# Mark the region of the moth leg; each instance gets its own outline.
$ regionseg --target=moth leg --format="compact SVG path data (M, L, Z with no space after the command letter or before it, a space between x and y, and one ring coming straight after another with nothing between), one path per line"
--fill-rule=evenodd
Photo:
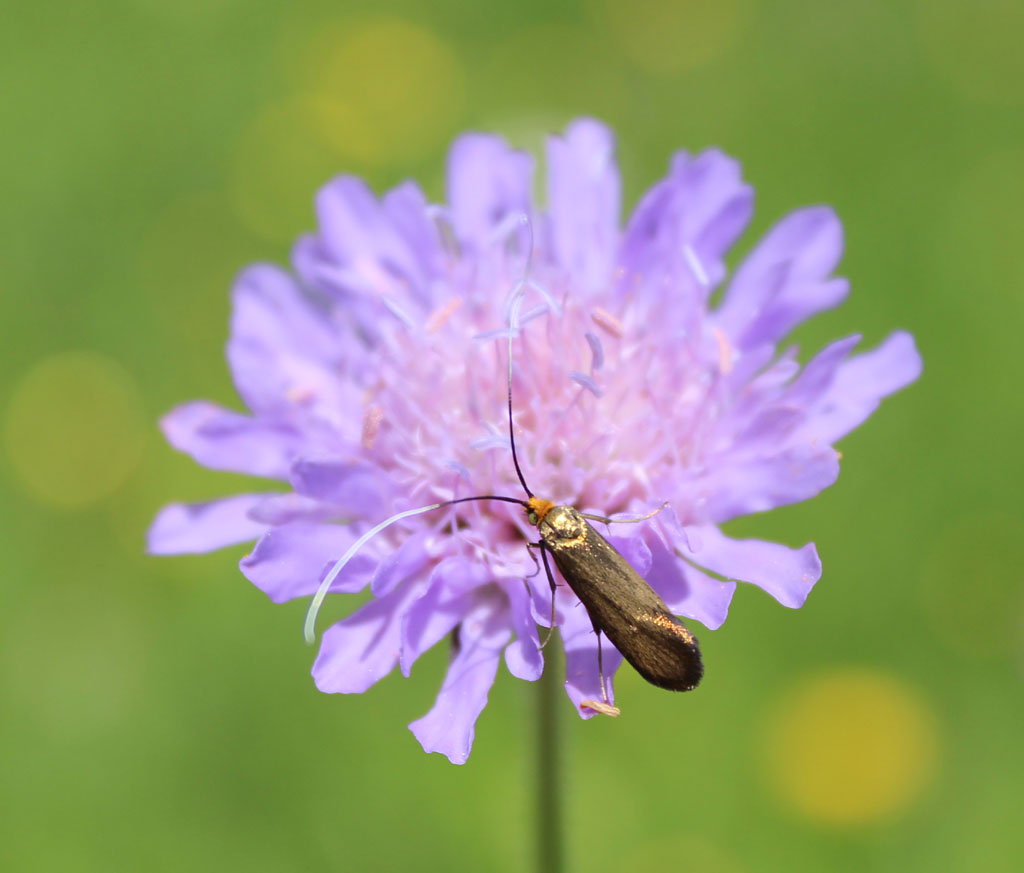
M620 709L609 702L606 682L603 671L603 665L601 639L601 631L595 626L594 630L597 635L598 643L598 660L599 674L603 701L591 700L582 700L580 705L601 714L607 715L611 717L617 717L620 713Z
M551 605L550 620L547 633L539 648L543 650L550 640L553 634L555 626L555 605L556 583L553 576L548 559L547 550L542 541L538 543L529 545L536 545L540 550L545 571L548 579L551 592Z
M637 523L648 519L659 513L670 504L666 500L661 506L649 513L636 518L626 519L615 519L604 516L599 516L583 513L579 513L585 518L589 520L601 522L606 524L617 523Z
M540 563L537 560L532 550L537 544L527 542L528 552L535 565L535 571L524 578L534 578L539 574L541 567Z

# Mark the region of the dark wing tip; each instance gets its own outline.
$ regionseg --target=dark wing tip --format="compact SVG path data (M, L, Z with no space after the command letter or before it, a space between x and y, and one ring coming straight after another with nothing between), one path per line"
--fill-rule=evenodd
M634 652L623 653L641 676L656 686L670 690L689 691L697 687L703 677L704 669L698 643L693 634L672 615L667 613L646 616L641 619L647 626L647 633L639 635L640 643Z

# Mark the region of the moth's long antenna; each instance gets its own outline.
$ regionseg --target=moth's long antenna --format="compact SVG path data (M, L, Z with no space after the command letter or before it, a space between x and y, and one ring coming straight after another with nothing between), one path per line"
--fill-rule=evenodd
M315 624L321 606L331 586L354 555L374 536L392 524L402 519L451 505L473 501L492 500L514 503L525 506L525 502L518 498L493 495L485 495L455 499L397 513L366 532L355 541L341 558L337 560L318 588L307 611L304 624L304 638L309 645L315 642Z
M510 442L513 462L517 476L529 499L535 496L527 484L518 460L514 436L512 401L512 384L513 372L512 355L513 339L518 329L518 323L519 311L524 297L527 284L527 279L532 262L534 243L532 225L528 217L524 213L521 220L526 226L528 233L528 243L527 256L517 290L509 312L508 351L507 355L508 361L507 404Z

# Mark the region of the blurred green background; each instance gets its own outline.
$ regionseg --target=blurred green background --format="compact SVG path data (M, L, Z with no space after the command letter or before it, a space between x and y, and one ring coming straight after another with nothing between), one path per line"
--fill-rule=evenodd
M850 302L798 332L804 351L858 329L872 345L898 326L914 331L925 360L925 376L844 442L841 481L814 502L733 524L730 533L818 544L826 573L802 611L784 610L755 588L740 588L724 628L701 634L709 678L695 695L663 694L624 669L617 684L625 716L581 723L563 706L568 851L571 870L832 871L1018 871L1024 861L1024 650L1021 339L1024 328L1024 5L1018 2L757 2L742 0L482 4L445 0L369 3L118 0L75 4L5 4L0 32L0 489L3 600L0 609L0 868L6 871L530 870L533 688L501 672L465 768L423 753L404 725L430 708L445 666L442 651L358 698L316 694L299 628L305 604L274 607L236 571L242 547L203 557L146 558L143 533L160 504L241 491L238 479L200 469L162 443L155 421L175 403L201 396L236 405L223 358L231 275L250 260L287 260L291 239L312 224L311 195L332 173L359 172L379 190L413 176L440 198L446 144L463 129L495 130L532 149L577 114L598 115L618 131L627 205L663 173L672 150L718 145L740 158L759 198L753 236L795 206L831 202L846 224Z

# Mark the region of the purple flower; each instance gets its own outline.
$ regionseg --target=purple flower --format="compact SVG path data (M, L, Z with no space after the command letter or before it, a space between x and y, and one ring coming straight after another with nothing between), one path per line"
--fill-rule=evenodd
M800 367L794 349L779 346L794 325L843 301L849 285L832 274L842 253L842 227L830 208L799 209L776 224L729 276L723 259L752 216L753 194L735 161L716 150L673 156L668 176L649 190L620 230L620 182L608 129L581 119L547 144L547 209L533 204L533 160L493 136L469 134L455 142L448 165L448 205L432 205L411 181L378 198L356 177L337 177L316 196L319 231L297 241L293 274L271 265L252 265L236 280L228 361L248 414L197 401L176 408L162 422L169 442L208 467L280 480L281 490L164 508L149 533L153 553L200 552L257 538L241 572L276 602L312 595L337 559L361 534L393 513L457 497L484 494L522 495L510 456L505 407L510 300L517 287L525 292L513 347L513 398L518 450L526 478L537 495L599 514L647 511L668 500L670 507L645 524L614 526L609 539L675 612L715 629L723 623L738 580L758 585L787 607L800 607L822 571L813 543L796 550L767 541L730 539L719 528L729 519L810 498L836 481L840 459L832 445L872 414L880 399L914 381L922 366L910 334L896 332L873 350L852 355L858 336L837 340ZM397 667L407 676L419 656L447 636L457 640L435 707L410 726L424 748L464 763L502 657L513 676L535 681L543 668L536 624L549 622L550 593L524 542L537 537L520 508L504 503L474 501L405 519L369 541L331 585L331 592L371 591L370 601L324 632L312 675L323 692L361 693ZM556 613L567 658L566 690L574 703L599 696L596 634L567 586L559 585ZM604 642L604 671L610 677L622 659Z

